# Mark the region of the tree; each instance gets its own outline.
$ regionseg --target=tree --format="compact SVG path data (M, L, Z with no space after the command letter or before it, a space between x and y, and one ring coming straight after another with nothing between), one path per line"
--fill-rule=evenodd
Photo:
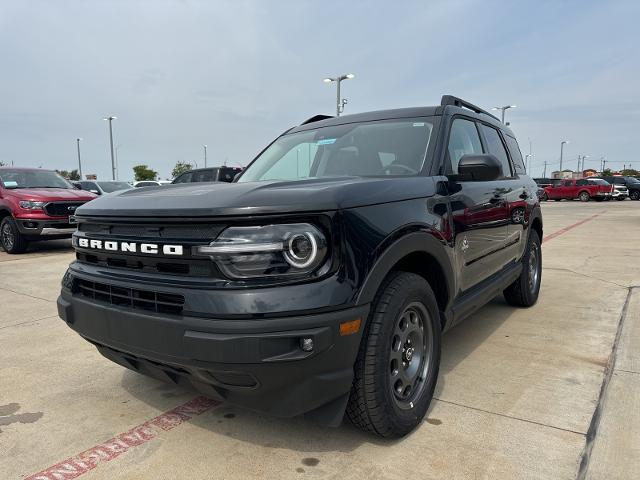
M640 176L640 171L639 171L635 169L628 168L623 170L620 173L625 176L629 176L636 177Z
M56 170L58 169L54 170L61 176L66 179L67 179L70 177L70 173L66 170Z
M81 179L80 175L77 169L76 169L69 171L69 177L68 175L69 180L76 181L82 180Z
M185 172L189 171L193 169L193 165L191 163L179 161L176 164L172 171L172 177L175 178L181 174Z
M146 165L138 165L133 167L135 181L139 181L150 180L154 180L158 177L158 172L152 170Z
M0 167L5 166L7 165L3 162L1 161L0 161Z
M607 168L602 171L602 175L605 176L612 176L613 174L612 170Z

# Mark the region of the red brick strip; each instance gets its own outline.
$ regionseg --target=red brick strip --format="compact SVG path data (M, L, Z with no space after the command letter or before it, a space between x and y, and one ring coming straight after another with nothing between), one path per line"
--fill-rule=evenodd
M134 447L141 445L151 440L164 431L170 430L216 406L219 402L205 397L199 396L158 416L85 451L34 474L29 476L24 480L68 480L76 478L95 468L101 463L111 461Z
M543 242L547 242L569 231L594 219L599 216L605 212L600 212L573 224L559 230L548 235L543 238Z

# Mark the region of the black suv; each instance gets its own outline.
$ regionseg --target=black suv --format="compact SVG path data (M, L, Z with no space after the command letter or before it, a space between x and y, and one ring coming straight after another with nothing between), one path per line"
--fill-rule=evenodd
M208 182L232 182L236 176L243 170L239 167L231 167L223 166L221 167L215 167L196 169L187 171L179 175L171 182L172 184L185 183Z
M207 395L285 418L305 414L327 425L338 425L345 415L357 426L385 437L403 436L421 422L431 401L438 376L442 333L502 292L511 305L529 307L537 301L540 286L542 221L535 183L526 174L514 133L487 112L455 97L444 96L440 106L381 111L338 117L316 116L282 134L255 158L234 183L172 185L152 192L132 190L98 198L75 212L78 228L73 241L77 255L64 277L58 307L60 317L108 358L128 368L167 381L192 384Z
M626 176L605 176L603 177L597 177L603 179L615 186L618 185L626 186L628 190L628 195L631 200L640 200L640 180L634 177Z

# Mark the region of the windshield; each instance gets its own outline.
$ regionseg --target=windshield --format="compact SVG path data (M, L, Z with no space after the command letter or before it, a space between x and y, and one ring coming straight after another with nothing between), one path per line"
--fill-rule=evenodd
M356 176L413 176L419 174L424 162L434 124L425 118L413 118L348 124L321 128L282 136L270 146L247 168L238 181L243 182L273 180L299 180L313 178Z
M132 188L128 183L124 182L98 182L98 184L105 193L109 193L121 190L124 190Z
M634 177L625 177L628 182L631 183L640 183L640 180Z
M52 171L42 170L0 170L0 178L5 188L53 188L70 189L74 188L70 183L58 174Z

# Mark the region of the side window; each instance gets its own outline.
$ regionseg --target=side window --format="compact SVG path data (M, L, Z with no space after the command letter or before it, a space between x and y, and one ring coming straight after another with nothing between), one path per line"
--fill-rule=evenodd
M589 185L589 182L586 180L584 179L580 179L576 181L576 186L582 186Z
M569 187L573 186L573 184L571 180L567 180L565 181L564 182L564 186Z
M613 177L613 183L617 185L625 185L625 182L623 178L621 177Z
M562 181L560 180L555 180L552 182L552 186L554 187L558 187L562 186Z
M485 137L487 143L488 153L496 156L502 165L503 175L505 177L510 177L512 174L508 156L504 146L497 130L484 124L480 124L480 127Z
M175 180L175 183L189 183L191 180L192 172L186 172L182 174Z
M451 128L448 147L449 167L452 174L458 174L458 164L461 157L466 154L483 154L482 147L475 122L459 118L453 121Z
M192 177L192 182L213 182L214 180L214 172L211 170L204 170L196 172L195 172Z
M504 137L512 159L517 174L526 174L526 170L520 150L517 142L515 138L505 135Z

